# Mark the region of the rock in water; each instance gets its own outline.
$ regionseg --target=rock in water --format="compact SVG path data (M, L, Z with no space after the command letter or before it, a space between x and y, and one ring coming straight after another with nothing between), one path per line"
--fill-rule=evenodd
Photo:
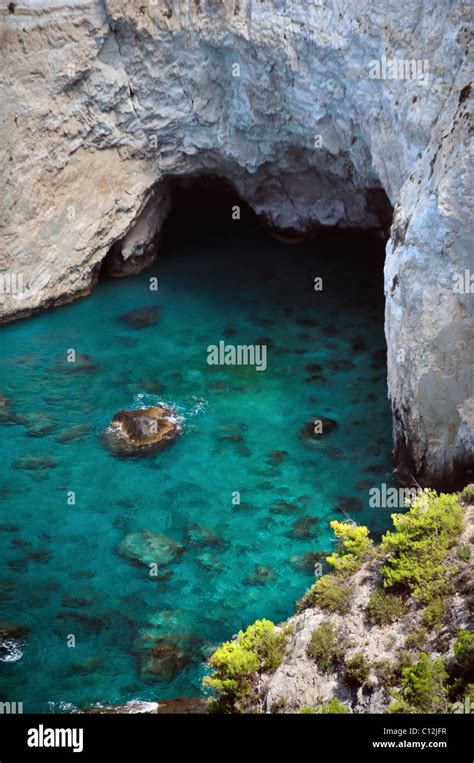
M293 524L292 528L288 533L289 537L299 540L306 540L311 539L317 536L318 532L319 518L315 516L306 516L296 520Z
M0 662L15 662L21 658L23 654L22 643L23 639L27 636L29 629L27 626L14 623L2 620L0 623Z
M149 408L126 410L122 410L114 415L111 425L103 432L103 442L114 455L125 456L145 455L163 450L171 444L178 436L181 430L175 409L165 406L154 406Z
M184 551L184 546L170 538L161 534L155 534L148 530L140 531L127 534L118 549L119 554L123 556L133 563L140 565L149 566L152 564L157 564L159 569L170 564L178 555Z
M127 325L136 328L143 328L157 324L160 316L160 309L157 307L144 307L146 308L141 308L130 311L120 317L120 320Z
M317 416L312 420L307 422L301 430L300 437L304 444L311 445L314 441L318 441L322 437L326 436L337 428L338 425L336 421L324 416Z

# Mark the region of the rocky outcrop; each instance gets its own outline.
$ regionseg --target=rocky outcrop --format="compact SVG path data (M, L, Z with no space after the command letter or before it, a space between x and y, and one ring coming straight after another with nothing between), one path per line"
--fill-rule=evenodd
M168 447L179 435L181 429L175 409L164 406L154 406L141 409L122 410L115 414L111 423L104 431L102 437L104 444L113 454L126 457L131 456L146 455L160 451Z
M433 659L441 657L451 674L451 684L455 686L457 654L454 646L460 631L472 631L473 578L472 545L474 522L474 507L472 503L464 508L463 529L445 560L442 575L452 580L438 618L427 619L426 608L413 595L400 599L397 611L374 620L370 615L370 603L375 592L383 591L381 570L384 558L380 548L356 571L342 581L347 593L347 599L343 604L334 598L325 601L325 606L316 606L310 592L299 603L299 612L278 627L279 633L286 634L285 653L280 665L273 672L261 670L244 705L238 699L232 712L298 713L306 708L312 712L322 712L334 700L344 705L343 711L354 713L386 713L401 682L403 667L414 663L423 651ZM310 646L314 632L323 625L334 631L334 643L327 633L321 638L319 661L311 651ZM351 675L348 668L352 660L362 660L364 672L362 678L355 669ZM432 608L436 601L430 597L429 602ZM464 674L465 683L471 680ZM471 652L470 665L474 657Z
M452 0L420 6L418 0L406 0L402 15L397 1L379 3L356 0L343 8L336 0L294 0L284 3L243 0L160 0L145 4L138 0L24 0L1 9L4 69L2 159L6 177L2 220L6 245L0 259L4 287L0 312L5 321L84 295L92 289L102 265L115 276L139 270L155 256L153 246L169 207L167 178L212 173L227 178L246 202L275 227L299 231L334 225L378 230L383 223L385 195L394 208L385 279L389 393L393 407L395 451L400 477L434 485L467 481L474 449L471 408L474 394L470 363L474 354L473 297L468 274L463 290L455 285L471 266L469 216L472 199L468 184L467 149L470 95L467 59L469 5Z

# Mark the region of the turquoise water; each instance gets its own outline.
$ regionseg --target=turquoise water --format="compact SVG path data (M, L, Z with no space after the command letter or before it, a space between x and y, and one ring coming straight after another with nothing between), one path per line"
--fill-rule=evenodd
M102 281L89 298L2 328L2 394L10 403L3 411L1 501L2 557L0 618L28 627L28 636L0 664L0 700L22 701L27 712L200 694L205 659L217 644L260 616L280 621L294 612L294 603L314 580L312 553L332 551L330 520L348 515L379 533L389 525L389 511L368 508L368 488L390 480L391 441L383 356L382 246L366 238L327 234L314 243L288 247L250 229L212 239L168 241L151 271L124 280ZM119 409L162 403L175 406L183 420L182 435L166 452L136 459L119 459L104 449L99 435ZM145 529L168 536L185 547L157 579L116 552L127 534ZM253 366L208 366L206 349L221 339L234 344L268 343L266 372L257 372ZM339 427L314 445L299 437L304 424L320 415L336 420ZM159 322L143 328L131 327L120 319L127 311L157 304L161 309ZM70 348L93 359L74 370L65 360ZM314 277L323 276L323 292L313 291ZM159 293L148 290L151 276L158 276ZM151 647L158 647L159 662L148 659ZM213 530L209 535L192 527L197 524ZM69 490L75 492L75 504L68 503Z

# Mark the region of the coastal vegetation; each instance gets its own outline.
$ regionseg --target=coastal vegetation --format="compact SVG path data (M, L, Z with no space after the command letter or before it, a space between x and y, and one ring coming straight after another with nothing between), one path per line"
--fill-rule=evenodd
M325 559L334 571L319 578L297 604L297 614L285 626L276 626L268 621L259 621L217 650L208 662L212 672L204 681L215 695L210 701L212 709L223 712L264 712L268 709L265 692L274 673L291 653L293 666L296 648L289 625L302 633L306 611L314 612L317 624L309 634L305 650L299 659L308 663L309 676L315 669L325 682L333 676L338 687L346 686L345 694L322 699L316 695L314 703L295 709L283 695L274 700L273 708L278 707L278 712L325 713L349 712L352 704L360 701L357 693L363 685L369 694L376 687L384 697L381 711L392 713L436 713L465 712L466 703L474 702L474 633L465 627L457 627L451 612L455 595L458 612L464 612L463 603L472 591L472 574L466 525L474 490L469 486L460 494L439 494L433 490L420 490L406 511L391 515L395 529L386 532L378 546L373 545L367 528L354 523L330 522L338 543L337 550ZM364 632L355 640L347 636L346 615L361 604L358 591L368 587L362 621ZM366 648L373 630L377 633L387 655L379 659ZM352 692L352 700L344 702L348 691Z

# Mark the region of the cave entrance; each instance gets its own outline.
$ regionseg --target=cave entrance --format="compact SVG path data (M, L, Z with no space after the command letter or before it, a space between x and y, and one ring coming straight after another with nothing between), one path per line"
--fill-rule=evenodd
M313 229L308 239L290 231L276 231L241 199L231 183L212 176L174 180L170 182L171 211L163 229L157 260L137 279L155 277L160 285L158 300L162 313L160 327L168 348L159 352L174 358L171 336L178 349L170 382L163 384L174 395L181 385L191 397L198 397L210 414L202 423L210 441L201 443L211 466L223 481L222 469L248 493L263 501L267 490L275 499L274 516L294 511L294 498L318 494L330 512L365 521L375 534L386 530L390 520L383 506L375 512L369 506L370 488L393 484L391 418L387 397L383 272L386 238L380 233L332 228ZM234 362L242 347L265 348L265 364ZM308 424L318 419L334 428L315 441ZM305 492L296 494L295 473ZM233 218L233 208L240 207L240 219ZM213 352L216 362L207 360Z
M339 510L368 506L370 488L392 481L391 417L387 399L383 269L388 229L375 232L316 226L305 236L291 229L277 230L249 207L229 181L214 175L167 179L170 211L161 231L153 265L134 278L146 288L151 277L160 285L157 300L162 316L159 323L165 333L156 335L159 345L163 336L179 345L175 371L179 383L188 376L197 379L200 400L226 402L229 410L243 408L234 416L248 428L275 427L274 451L290 454L293 446L314 447L314 452L300 452L298 458L320 470L341 489L331 498L343 497ZM265 346L265 372L225 364L225 357L239 357L239 347L255 348L254 357L261 357L260 347ZM319 417L337 422L337 429L318 443L308 442L304 427ZM251 457L244 432L232 429L232 420L215 426L230 426L229 442L240 443L242 456ZM374 531L387 529L383 510L376 516L372 511L367 521ZM246 421L249 412L261 406L262 421ZM210 365L207 361L208 347L215 348L220 362ZM271 460L271 437L262 435L269 452L261 458ZM143 304L154 301L155 296L147 296Z

